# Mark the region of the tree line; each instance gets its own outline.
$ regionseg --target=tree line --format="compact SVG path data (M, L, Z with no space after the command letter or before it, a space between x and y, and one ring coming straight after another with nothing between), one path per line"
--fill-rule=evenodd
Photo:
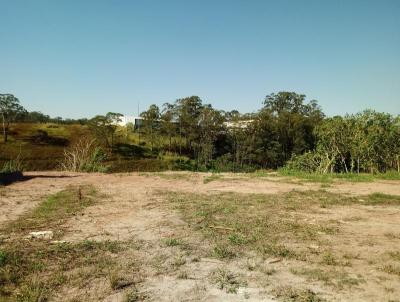
M124 131L138 134L140 144L145 144L155 153L159 152L185 156L192 160L196 169L213 169L221 171L245 171L260 168L274 169L285 166L291 169L321 173L344 172L363 172L372 173L393 170L400 171L400 117L369 110L353 115L326 117L316 100L307 100L305 95L286 91L266 95L262 107L258 112L250 114L242 114L235 110L227 112L213 108L211 104L205 104L197 95L179 99L172 103L166 103L159 107L154 104L141 113L141 123L139 128L128 124ZM111 112L105 115L99 115L91 119L75 120L70 122L85 124L99 143L112 152L116 144L122 139L118 124L122 115ZM3 135L6 139L9 123L13 121L50 122L51 118L43 118L42 114L26 112L16 98L12 99L9 95L0 95L0 111L3 123Z
M166 103L160 108L154 104L141 114L144 119L142 130L153 148L154 146L187 155L195 160L198 167L213 168L219 170L240 171L257 168L268 168L275 169L286 165L290 168L309 172L330 173L334 172L338 173L361 172L372 173L393 170L400 172L400 117L369 110L353 115L326 117L316 100L307 101L305 95L289 92L280 92L266 96L261 109L256 113L243 115L236 111L227 112L214 109L210 104L203 104L200 98L196 96L179 99L174 104ZM159 144L161 139L168 138L168 145Z
M400 172L400 116L394 117L389 114L377 112L370 110L365 110L364 112L353 115L339 116L325 119L323 123L317 126L314 132L316 137L316 147L310 151L301 155L293 156L288 163L288 168L312 172L318 172L322 173L335 172L358 172L356 173L365 172L369 173L382 172L393 170Z
M151 105L148 110L142 112L143 126L139 129L150 143L152 148L160 148L173 152L186 155L195 160L197 167L224 169L238 171L255 168L276 168L284 165L293 154L301 154L315 147L315 139L314 128L323 121L324 115L316 101L305 102L305 95L301 95L291 92L279 92L281 93L268 95L265 99L263 108L259 112L252 114L241 114L236 110L227 112L214 109L210 104L204 104L200 98L195 96L179 99L174 103L165 103L161 109L155 105ZM167 138L168 144L162 144L163 138Z

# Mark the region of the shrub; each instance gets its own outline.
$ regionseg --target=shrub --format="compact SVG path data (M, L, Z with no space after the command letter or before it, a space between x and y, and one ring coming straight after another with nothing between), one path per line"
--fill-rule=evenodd
M287 162L286 167L287 169L297 171L302 171L311 173L314 172L321 172L321 164L323 160L321 156L317 153L313 152L307 152L301 155L293 155L291 159Z
M62 163L61 162L61 167L63 170L75 172L105 172L109 169L103 164L107 157L104 151L100 147L96 146L94 139L84 137L79 140L72 146L68 149L64 150L64 159Z

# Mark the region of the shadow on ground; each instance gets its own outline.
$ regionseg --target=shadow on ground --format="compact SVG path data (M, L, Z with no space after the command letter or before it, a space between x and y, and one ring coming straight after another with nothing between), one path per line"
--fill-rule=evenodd
M76 175L33 175L27 176L22 174L24 173L20 172L14 172L12 173L0 173L0 185L9 185L15 182L19 182L26 181L36 178L46 178L50 179L53 178L57 179L62 178L70 178L79 177Z

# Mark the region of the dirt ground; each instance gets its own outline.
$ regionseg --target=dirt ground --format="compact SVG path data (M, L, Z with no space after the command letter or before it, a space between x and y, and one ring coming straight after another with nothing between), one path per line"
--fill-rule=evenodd
M14 220L24 213L31 210L47 196L63 189L70 185L92 185L107 196L105 201L86 208L83 214L69 219L65 226L66 231L63 240L70 242L86 240L135 240L144 246L139 252L145 274L139 288L150 301L276 301L279 295L272 289L282 286L309 288L318 293L327 301L400 301L400 279L398 275L388 275L379 270L366 270L364 263L368 261L378 266L383 251L400 251L400 209L399 205L373 206L356 205L348 206L336 206L303 215L312 222L327 218L340 222L341 232L334 239L334 245L344 253L355 254L351 270L354 276L363 275L363 281L350 290L338 290L290 272L293 267L301 267L301 263L280 259L259 260L256 256L251 259L255 265L279 272L270 276L257 270L247 270L249 258L242 258L226 261L211 258L204 252L210 244L206 240L202 241L200 236L195 236L189 226L177 212L167 206L167 192L177 192L205 194L214 194L223 192L277 194L295 191L321 190L321 184L295 181L277 177L265 178L248 178L227 174L206 183L208 173L169 173L93 174L50 172L27 172L28 179L0 189L0 226ZM377 192L400 196L400 181L376 181L371 183L336 182L322 189L326 191L346 195L361 196ZM170 237L183 238L195 247L196 253L186 257L183 266L187 277L181 278L174 272L155 269L154 259L160 259L160 267L181 252L175 247L165 247L161 242ZM217 270L223 268L242 276L246 282L233 294L220 289L210 281L210 276ZM101 289L102 284L97 284L76 291L84 291L87 301L122 301L124 292ZM69 294L78 295L67 289L54 297L54 301L66 301Z

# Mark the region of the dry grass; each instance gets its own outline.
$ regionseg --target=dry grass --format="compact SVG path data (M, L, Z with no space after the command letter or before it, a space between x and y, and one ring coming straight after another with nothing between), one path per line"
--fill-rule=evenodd
M376 270L376 263L368 259L361 259L355 248L354 253L344 253L335 248L335 241L342 236L341 223L327 215L319 219L310 219L310 213L318 213L326 209L334 210L335 207L372 206L400 206L400 197L383 194L372 194L361 198L341 195L322 191L293 192L283 194L247 194L231 193L209 194L170 193L169 198L173 205L192 228L212 243L209 252L209 256L217 258L227 263L234 261L241 261L255 253L262 259L275 259L286 262L290 269L291 274L303 278L308 282L316 282L322 286L333 288L344 292L365 283L364 275L352 273L352 266L354 262L365 261L365 274L369 270ZM291 288L277 292L277 296L286 301L323 301L319 296L308 290L299 290ZM381 267L381 271L394 275L399 275L399 266L390 263ZM223 284L221 288L229 287L230 274L220 274L219 283ZM393 251L386 254L391 261L398 261L399 255L397 251ZM359 218L342 223L359 223L365 221ZM259 270L256 265L248 264L249 271ZM274 267L269 267L270 273L265 276L275 275L276 271Z
M304 289L298 289L288 286L280 286L275 289L275 295L280 299L287 302L321 302L325 301L325 300L319 297L316 293L311 290L307 289L303 290Z
M353 276L346 271L342 268L334 268L319 267L315 268L298 268L300 269L292 268L291 271L293 274L303 276L310 282L315 281L320 281L326 285L332 286L339 290L340 289L349 288L358 285L365 280L360 276Z
M55 240L63 234L60 228L66 219L81 212L84 208L97 202L101 197L93 187L82 186L69 188L49 197L30 213L26 214L4 228L2 232L9 234L9 238L0 243L0 301L45 301L57 292L67 288L81 287L101 279L109 279L111 290L116 290L132 285L139 270L138 266L132 263L118 270L118 276L112 272L120 263L115 257L131 247L129 242L107 241L98 242L88 240L76 243L50 243L46 241L35 239L27 240L23 239L30 231L39 230L54 230Z
M216 243L211 253L220 259L229 258L239 255L249 249L255 250L265 256L275 256L303 260L316 257L315 252L311 253L309 249L305 248L305 243L319 245L323 235L333 235L339 231L337 222L333 220L320 222L308 222L302 213L307 210L330 207L338 205L371 204L375 205L400 204L400 198L387 195L374 194L361 199L354 197L345 197L340 195L324 192L291 192L286 194L276 195L227 193L211 195L206 195L175 193L170 193L170 198L178 209L182 212L185 219L197 230L201 230L206 237L211 239ZM334 265L336 261L331 254L324 254L322 260L317 260L328 265Z
M10 131L11 133L9 142L6 143L0 142L0 152L2 155L2 160L0 160L0 166L9 160L17 157L21 150L21 157L25 170L51 170L56 169L63 157L65 144L72 143L81 137L90 134L86 126L76 125L39 124L23 123L17 124L12 124ZM34 141L40 131L45 131L48 135L48 141L44 142L40 142Z
M78 140L71 146L64 150L64 158L61 164L61 168L65 171L78 172L82 171L87 172L106 172L106 167L102 165L101 158L96 158L96 152L102 150L96 147L96 140L89 137L83 137Z

